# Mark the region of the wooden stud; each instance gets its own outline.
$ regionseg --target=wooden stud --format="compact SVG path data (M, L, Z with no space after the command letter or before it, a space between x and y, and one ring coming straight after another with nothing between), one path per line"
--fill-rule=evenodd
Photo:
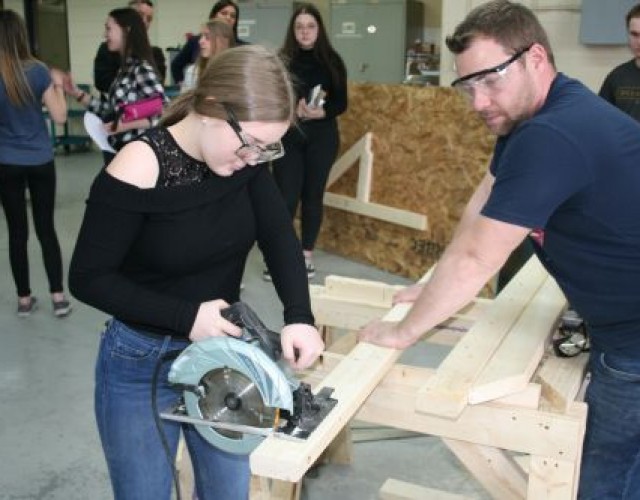
M507 407L513 407L535 409L539 409L541 397L541 388L540 384L533 383L529 383L524 390L516 393L501 397L491 401L492 405L501 405Z
M358 330L373 320L382 317L389 309L389 308L332 298L333 297L317 296L312 298L312 310L318 325L324 325L330 327L341 328L349 330Z
M528 498L538 500L562 500L575 498L574 487L575 470L576 464L572 461L565 461L547 457L532 456L530 462L528 489L527 494Z
M181 437L179 441L176 456L175 466L178 474L178 478L180 493L182 498L191 498L193 494L195 486L194 475L191 460L184 439Z
M360 158L356 198L329 192L325 192L324 203L327 206L344 210L415 229L423 231L427 229L427 219L425 215L370 202L371 185L373 165L373 155L371 149L372 134L368 132L345 152L334 164L328 179L327 186L328 188L343 175L346 171L350 169L357 159Z
M300 500L301 492L301 482L293 483L265 478L264 477L252 476L250 486L249 500ZM190 496L182 498L191 498L191 494Z
M306 442L289 442L273 437L266 439L250 456L253 473L283 481L297 482L322 452L355 415L361 422L394 427L393 432L428 434L442 437L486 488L499 498L560 499L572 498L577 490L582 444L586 422L586 404L568 402L579 384L574 379L582 379L583 372L576 367L559 366L554 362L539 370L536 378L540 383L526 383L520 392L474 405L464 404L456 421L441 417L442 407L431 413L417 411L416 398L422 388L431 386L442 374L442 364L437 370L394 364L401 352L361 343L349 351L355 340L355 334L347 331L330 346L341 353L326 351L315 368L305 374L316 390L325 386L334 387L338 404ZM473 367L465 372L463 364L454 365L467 377L458 385L467 391L467 399L476 381L484 382L483 374L492 372L477 367L497 364L505 353L528 352L537 361L526 360L511 364L529 367L538 362L537 347L547 335L562 307L557 288L536 261L530 261L496 300L480 299L465 308L453 319L427 333L427 338L461 323L470 328L443 364L473 335L487 341L487 334L494 346L475 358L471 356ZM389 297L380 299L379 291L385 288L371 283L361 285L338 279L333 285L312 294L316 299L324 300L333 296L335 300L382 309ZM541 390L551 393L563 403L552 411L539 410ZM531 476L518 466L515 458L499 449L530 455ZM411 305L401 304L393 307L382 320L395 321L403 318ZM514 371L503 367L502 371L493 371L493 384L508 381ZM537 330L546 329L533 344L528 344L520 332ZM434 493L441 500L445 493L413 485L409 492ZM573 380L561 384L563 374ZM400 491L392 483L391 494ZM502 330L494 335L492 328Z
M546 278L547 273L535 257L530 259L520 272L515 276L493 302L489 312L483 315L443 361L438 368L436 375L420 389L415 406L418 411L448 418L457 418L468 403L470 390L502 341Z
M575 357L569 358L560 358L553 354L549 354L542 363L538 371L535 375L534 380L541 384L543 400L541 409L562 413L566 413L574 401L582 385L589 357L588 353L583 353Z
M421 231L426 231L428 228L427 216L425 215L376 203L362 201L348 196L330 192L325 192L324 197L324 205L330 207L347 211L402 226Z
M308 438L302 442L290 442L273 436L266 439L253 451L250 457L251 470L254 474L288 481L297 482L340 431L351 419L385 374L392 368L402 351L382 347L367 343L361 342L330 372L318 386L318 390L325 387L334 388L332 396L337 400L337 404ZM382 319L388 321L396 321L405 316L411 304L397 304ZM428 271L422 279L426 279L432 271Z
M312 465L321 453L348 422L378 383L384 374L390 369L401 353L401 351L384 348L367 343L359 343L318 386L334 388L334 396L337 400L337 404L322 422L306 440L301 442L292 442L272 437L265 439L252 453L250 457L251 469L254 474L290 481L299 481L308 468Z
M524 499L527 491L527 477L509 455L502 450L492 447L451 439L444 438L443 442L457 457L472 474L494 498L498 498L502 500L519 500Z
M581 452L584 418L579 415L564 415L525 408L507 407L491 402L467 406L456 421L415 411L410 407L426 369L405 369L401 370L392 370L377 387L362 406L355 417L360 420L381 425L389 425L406 430L511 450L517 452L549 457L561 460L576 460Z
M349 424L342 429L326 449L322 456L321 461L325 463L340 464L351 464L353 459L353 433Z
M331 169L327 182L327 188L332 185L349 170L358 159L360 160L360 169L366 169L373 165L373 154L371 148L372 133L367 132L336 160Z
M559 317L566 308L567 300L553 278L548 277L493 355L490 364L487 364L469 392L469 403L474 404L498 398L521 391L527 386L541 359L550 337L557 326Z
M392 299L394 295L405 287L400 285L390 285L376 281L345 277L333 275L330 275L325 278L324 291L324 295L333 298L364 303L389 309L393 306Z

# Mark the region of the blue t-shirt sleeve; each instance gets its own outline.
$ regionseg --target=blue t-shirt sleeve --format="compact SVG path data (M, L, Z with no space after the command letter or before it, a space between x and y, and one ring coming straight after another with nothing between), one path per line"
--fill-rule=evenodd
M48 68L43 63L36 63L32 69L27 72L30 85L35 97L40 102L44 93L50 85L52 81Z
M488 200L481 212L486 217L529 228L544 228L549 218L553 212L591 181L592 175L589 168L589 159L584 157L581 149L564 135L561 131L547 124L524 124L510 136L498 140L490 169L495 178L494 184Z

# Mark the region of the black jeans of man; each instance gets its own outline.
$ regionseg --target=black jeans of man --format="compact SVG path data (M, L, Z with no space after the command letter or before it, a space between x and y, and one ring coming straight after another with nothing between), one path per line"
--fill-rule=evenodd
M299 203L301 210L301 241L303 250L313 250L321 226L323 214L323 198L329 173L337 154L339 146L339 135L336 119L327 121L307 122L290 129L282 140L286 154L280 159L273 162L273 175L285 201L292 218L295 216Z
M62 261L60 247L54 224L54 214L56 183L56 175L54 161L36 166L21 166L0 164L0 197L8 226L10 263L19 298L31 295L27 244L29 235L26 193L28 188L31 205L34 228L42 250L43 259L51 293L62 292Z

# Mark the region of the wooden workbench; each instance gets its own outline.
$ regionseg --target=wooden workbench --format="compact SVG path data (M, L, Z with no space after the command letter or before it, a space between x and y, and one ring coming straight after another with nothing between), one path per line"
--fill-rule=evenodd
M391 297L397 288L380 283L329 276L324 286L312 286L312 300L317 322L327 331L331 345L321 362L306 375L316 388L333 387L338 404L307 441L300 443L269 437L251 455L252 471L266 486L268 477L280 489L279 496L271 496L263 487L262 498L296 498L294 485L289 496L282 492L283 483L295 485L353 418L363 421L441 437L444 442L493 497L501 499L571 499L576 497L583 438L586 420L586 405L575 400L583 383L587 355L561 359L547 353L549 340L566 305L565 299L554 281L534 257L495 299L477 299L444 324L425 334L423 341L449 344L454 347L436 369L397 364L401 351L355 342L355 335L335 332L356 330L372 319L384 315L386 320L398 320L406 314L407 305L391 306ZM426 486L412 488L390 480L380 493L385 498L409 498L407 491L416 491L417 498L425 498L428 490L440 499L445 492L434 492Z

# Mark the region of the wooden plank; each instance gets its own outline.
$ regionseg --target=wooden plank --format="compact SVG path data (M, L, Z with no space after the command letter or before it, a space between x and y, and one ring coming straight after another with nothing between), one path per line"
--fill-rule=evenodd
M477 404L521 391L526 387L539 364L550 337L557 326L559 317L566 308L566 299L553 277L548 277L504 339L469 391L469 404Z
M184 440L181 436L178 445L175 464L177 470L180 494L182 498L191 498L195 490L194 474L191 459Z
M386 426L377 426L375 427L364 427L360 428L356 427L352 429L352 439L354 443L376 441L404 439L409 438L422 437L422 434Z
M470 321L476 321L486 314L494 300L482 297L476 297L459 311L451 317L453 319L458 318Z
M254 450L250 457L251 470L254 474L288 481L299 481L302 476L355 413L383 376L390 369L402 351L384 348L367 343L359 343L336 367L323 381L319 387L334 387L333 397L337 398L337 404L312 434L303 442L290 442L270 436Z
M490 446L484 446L457 440L444 438L444 443L493 497L503 500L519 500L524 499L527 491L527 478L515 461L504 451Z
M356 192L356 198L361 201L366 202L370 202L370 198L373 170L373 154L371 148L371 133L367 133L365 136L365 142L364 147L360 156L357 187Z
M541 409L563 413L567 413L568 409L575 399L583 383L589 357L588 353L583 353L575 357L567 358L561 358L551 354L544 360L538 371L533 379L541 385L543 399L541 405Z
M331 185L353 166L356 159L360 158L356 198L326 191L324 197L324 205L331 207L348 211L373 218L419 230L427 230L427 217L424 215L375 203L370 202L370 198L373 164L373 154L371 150L371 141L372 133L367 133L335 162L331 170L327 183L327 188Z
M586 403L578 401L571 403L566 413L576 418L582 423L581 434L580 447L577 460L574 461L574 473L573 475L574 479L572 500L576 499L579 488L579 485L581 466L582 455L584 442L584 437L586 429L588 409Z
M330 171L327 183L327 188L333 184L347 171L351 168L356 161L360 158L360 162L372 164L373 160L373 155L371 149L372 132L367 132L355 143L339 158L334 163Z
M340 464L347 465L352 463L353 455L353 432L350 426L348 425L343 428L329 445L323 453L320 460L324 463Z
M379 498L383 500L470 500L470 497L430 488L390 478L385 481L379 492Z
M331 275L326 277L324 286L311 285L310 290L312 309L318 325L328 326L350 330L358 330L371 321L382 317L392 308L392 296L405 287L392 285L376 281L357 279Z
M334 275L329 275L325 279L323 296L328 297L349 300L390 309L393 305L392 300L394 295L405 287L401 285L390 285L379 281L360 279Z
M513 456L513 460L517 463L524 473L528 475L530 468L531 455L521 454L519 455L517 455Z
M576 464L572 461L553 459L548 457L532 456L530 461L529 478L527 498L538 500L571 500L575 498L574 492L575 472Z
M422 231L426 231L428 228L427 216L413 212L371 202L364 202L348 196L325 191L324 200L324 205L330 207L347 211L372 218Z
M457 420L443 418L415 411L411 405L415 400L416 390L425 376L425 370L410 367L402 370L391 370L367 399L356 416L357 420L448 438L456 439L511 450L517 452L550 457L560 460L576 460L580 454L584 432L582 417L574 415L564 415L525 408L508 407L491 402L466 406Z
M443 361L439 367L436 374L419 392L415 405L417 411L449 418L457 418L468 403L470 390L500 344L533 296L542 285L548 275L536 257L530 259L521 270L509 283L491 304L490 311L483 315Z
M317 295L311 297L312 310L316 320L316 324L320 325L349 330L359 330L371 321L379 318L389 311L389 307L384 307L356 302L343 299Z
M357 336L356 332L350 331L345 332L330 345L326 347L326 351L333 353L345 355L349 353L357 344Z
M299 500L301 495L301 483L293 483L252 476L250 486L249 500ZM192 490L188 495L181 498L189 499L194 498Z
M388 370L392 368L402 351L373 345L368 343L359 343L348 355L341 359L337 365L314 387L315 392L325 387L334 388L333 397L337 399L337 404L312 434L303 442L286 441L273 436L265 439L250 455L250 464L252 472L257 475L286 481L297 482L334 438L351 419ZM388 321L398 321L405 316L412 304L397 304L382 319ZM330 356L323 356L323 364L330 365L332 361ZM431 268L421 279L426 281L432 272Z
M499 405L511 407L538 409L540 405L541 395L541 388L540 384L533 383L529 383L524 390L490 401L495 405Z
M250 465L253 474L286 481L297 482L340 431L348 423L367 397L378 384L386 372L390 370L403 351L378 346L361 342L318 384L316 391L327 386L334 389L332 396L337 400L337 404L308 438L301 442L292 442L272 436L265 439L250 455ZM410 304L397 304L382 319L388 321L397 321L405 315L411 306ZM426 279L430 271L421 279Z

